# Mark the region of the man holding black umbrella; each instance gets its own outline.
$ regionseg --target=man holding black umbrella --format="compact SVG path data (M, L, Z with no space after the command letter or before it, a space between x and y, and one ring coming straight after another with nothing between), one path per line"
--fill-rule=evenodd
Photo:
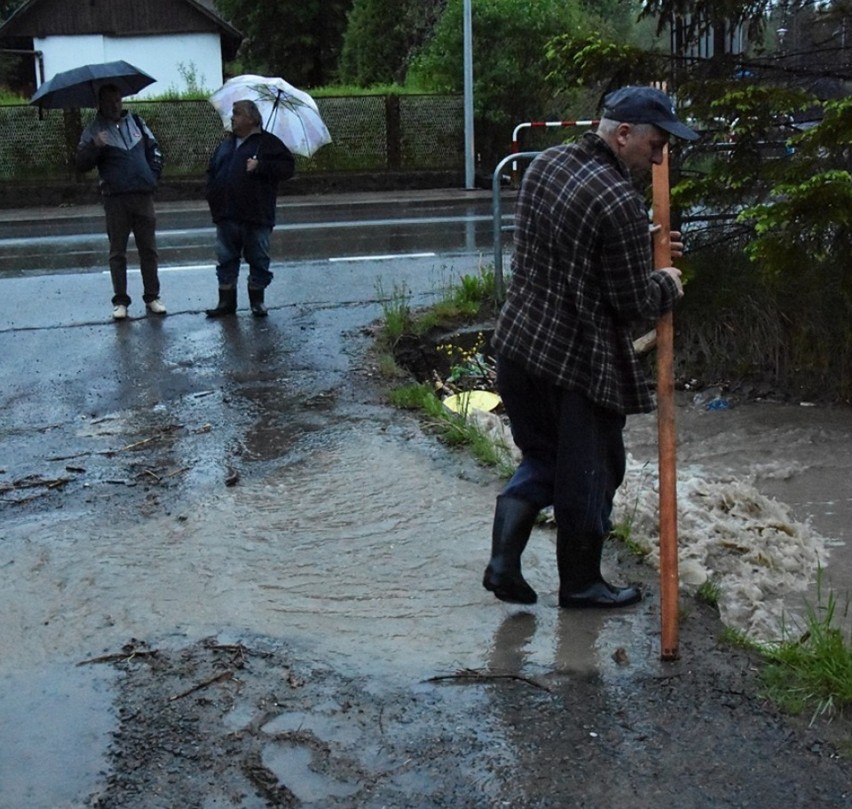
M106 83L98 90L98 112L90 125L84 130L77 150L76 161L77 169L85 172L97 167L100 187L104 202L109 249L109 264L113 287L113 319L125 320L131 299L127 291L127 247L130 233L133 232L139 257L143 286L143 297L148 313L165 316L167 310L161 301L158 273L158 255L155 230L156 220L153 199L163 165L163 157L153 133L139 116L122 108L122 93L116 85Z

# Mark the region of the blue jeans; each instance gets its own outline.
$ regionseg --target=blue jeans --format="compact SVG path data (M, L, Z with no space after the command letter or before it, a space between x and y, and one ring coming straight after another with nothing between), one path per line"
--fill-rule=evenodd
M273 280L273 273L269 271L270 261L269 246L272 227L230 220L225 220L218 223L216 236L217 278L220 287L234 287L238 279L241 258L245 259L249 267L248 287L255 289L265 289Z
M624 416L600 407L578 392L564 389L530 374L521 366L499 355L497 361L497 386L509 418L513 437L523 456L520 465L501 493L532 503L540 509L552 504L557 525L572 536L602 539L612 530L611 515L614 496L624 477L626 460L623 440Z

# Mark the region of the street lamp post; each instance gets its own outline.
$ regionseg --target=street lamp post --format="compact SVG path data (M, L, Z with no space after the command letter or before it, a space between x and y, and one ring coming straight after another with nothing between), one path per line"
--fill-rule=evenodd
M472 47L472 0L464 0L463 11L464 90L464 126L465 148L465 187L472 190L475 186L475 157L473 111L473 70Z

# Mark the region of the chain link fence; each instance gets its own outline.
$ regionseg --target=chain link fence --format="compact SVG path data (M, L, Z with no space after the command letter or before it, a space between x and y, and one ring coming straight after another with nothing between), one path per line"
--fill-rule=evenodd
M464 166L464 130L463 99L459 96L424 95L420 96L369 96L316 98L321 114L334 140L310 159L297 157L297 169L301 174L313 172L457 170ZM28 105L0 106L0 181L66 180L75 176L74 155L81 131L95 114L93 110L40 110ZM222 121L208 101L128 101L126 107L142 116L156 135L166 158L164 177L178 178L203 176L210 155L223 137Z

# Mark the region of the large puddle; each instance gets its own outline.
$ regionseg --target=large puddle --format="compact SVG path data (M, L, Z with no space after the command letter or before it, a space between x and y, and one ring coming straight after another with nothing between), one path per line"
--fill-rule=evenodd
M4 591L3 643L21 665L38 665L48 659L93 656L135 637L200 636L226 629L282 637L341 668L359 672L414 674L486 665L503 610L480 588L481 571L488 554L490 513L500 484L475 482L456 475L433 443L402 431L371 432L355 427L309 436L291 462L263 480L210 490L181 511L115 527L81 513L66 513L19 523L6 529L2 563L14 574L14 583ZM529 549L525 565L544 598L536 622L556 625L552 537L542 529ZM552 666L553 653L544 640L533 655L541 666Z

